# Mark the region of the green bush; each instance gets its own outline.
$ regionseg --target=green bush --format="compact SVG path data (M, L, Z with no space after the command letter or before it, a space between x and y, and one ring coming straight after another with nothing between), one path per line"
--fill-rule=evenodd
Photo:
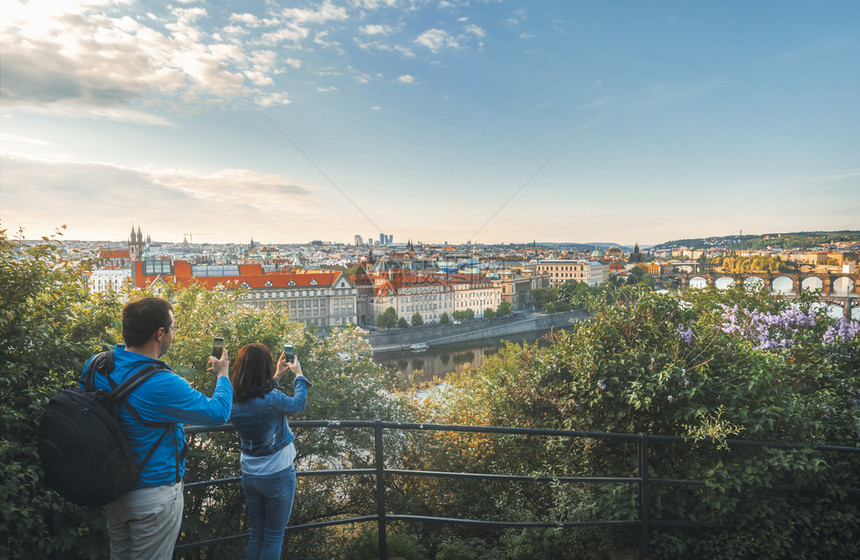
M390 529L386 532L386 543L389 559L419 560L423 558L422 548L417 537L409 533L397 532ZM368 525L359 532L352 544L350 556L350 560L377 560L380 556L380 551L376 526Z
M649 471L652 478L703 480L701 487L651 486L649 512L652 519L705 521L732 526L731 530L677 528L651 531L652 556L659 558L846 558L860 555L860 514L845 489L860 487L857 457L816 450L818 442L858 448L857 398L860 385L860 336L850 335L858 327L839 324L821 312L812 297L788 302L744 289L689 291L683 297L659 295L650 290L625 287L595 295L589 303L595 316L575 329L555 333L549 345L507 346L477 369L447 378L446 390L421 394L420 411L431 422L683 436L687 443L650 442ZM636 443L580 438L541 441L517 437L457 436L438 438L422 449L429 470L461 470L561 476L637 476ZM438 486L444 498L432 506L456 510L460 516L506 516L518 505L523 516L541 520L630 520L638 518L638 489L631 485L596 485L589 492L560 502L558 490L487 489L447 482ZM523 549L546 550L563 558L570 545L544 532L522 532ZM635 539L583 531L582 542L593 550L630 549ZM796 449L746 447L731 443L732 438L809 444Z
M107 538L101 510L67 504L43 485L36 443L37 425L49 398L64 386L75 384L86 359L94 353L111 348L120 339L120 299L159 294L173 303L179 330L165 359L198 390L210 395L216 378L205 370L213 336L224 336L229 354L234 359L242 345L251 342L264 342L277 357L284 342L293 342L307 376L314 382L303 418L405 420L403 408L397 398L384 398L394 381L393 373L372 362L371 348L357 327L338 329L322 341L289 318L282 308L253 309L242 305L243 293L165 285L141 292L102 297L89 294L83 276L89 265L85 255L67 255L58 239L47 239L33 248L0 233L0 450L0 558L40 558L59 550L69 558L104 558L107 554ZM199 488L187 491L180 542L197 541L247 532L244 498L240 484ZM373 434L369 430L296 429L299 468L309 470L338 464L346 468L372 465ZM234 433L215 433L190 436L186 481L227 478L239 475L238 439ZM333 486L323 481L309 485L302 481L292 517L293 524L336 515L345 510L361 511L367 500L366 483L358 480L354 484ZM233 558L243 547L230 545L186 553L185 558ZM396 436L386 438L386 452L396 456L401 442ZM52 519L61 522L58 539L53 536Z
M66 504L54 492L45 489L36 445L38 422L50 397L65 386L73 384L85 361L93 352L111 346L114 341L105 329L115 321L116 301L109 298L94 298L89 295L83 274L87 268L86 255L71 255L78 263L71 262L56 237L46 238L38 245L28 246L20 239L11 239L0 230L0 413L0 518L0 556L7 558L39 558L60 550L70 558L97 558L105 555L104 523L100 511ZM53 521L59 537L54 537Z

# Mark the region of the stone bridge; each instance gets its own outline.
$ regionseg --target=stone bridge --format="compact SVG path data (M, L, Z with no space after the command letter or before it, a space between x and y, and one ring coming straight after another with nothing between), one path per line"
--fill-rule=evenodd
M774 295L796 296L803 290L819 290L824 299L851 299L860 298L860 272L848 273L760 272L749 272L737 274L718 272L680 272L663 277L663 281L683 290L691 287L700 288L710 285L723 289L739 281L747 284L760 283L768 287L769 292Z

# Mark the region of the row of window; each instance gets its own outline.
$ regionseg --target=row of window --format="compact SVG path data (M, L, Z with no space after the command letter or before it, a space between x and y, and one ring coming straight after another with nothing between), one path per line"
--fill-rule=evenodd
M409 313L417 311L425 311L436 310L442 307L435 304L421 304L417 305L411 305L401 306L400 309L401 314L405 313Z
M328 295L325 290L311 290L272 291L255 291L248 295L248 299L277 299L292 298L307 297L324 296ZM338 290L334 294L342 294L355 296L355 290Z

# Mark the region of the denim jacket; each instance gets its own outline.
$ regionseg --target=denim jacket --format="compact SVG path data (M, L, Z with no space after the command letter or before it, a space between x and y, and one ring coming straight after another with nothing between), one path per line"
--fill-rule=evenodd
M290 429L285 415L302 411L306 407L307 393L310 383L305 377L297 377L294 382L294 397L287 396L278 389L274 389L263 397L253 398L241 403L237 402L233 403L232 412L230 420L240 436L242 452L247 455L257 457L270 455L282 449L294 441L295 437Z

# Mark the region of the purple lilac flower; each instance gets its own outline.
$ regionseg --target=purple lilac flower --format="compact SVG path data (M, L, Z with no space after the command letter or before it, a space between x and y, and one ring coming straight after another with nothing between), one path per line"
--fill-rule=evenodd
M678 324L677 329L677 333L680 337L686 344L691 344L693 336L693 332L691 328L685 328L683 324Z
M816 326L817 320L813 309L803 310L796 307L789 307L775 314L740 308L736 305L732 307L721 305L725 314L722 329L726 334L736 334L756 343L756 350L769 350L789 348L797 343L795 335L804 329Z
M823 336L824 342L828 344L841 341L849 341L855 338L860 332L860 322L855 321L840 317L834 325L827 329Z

